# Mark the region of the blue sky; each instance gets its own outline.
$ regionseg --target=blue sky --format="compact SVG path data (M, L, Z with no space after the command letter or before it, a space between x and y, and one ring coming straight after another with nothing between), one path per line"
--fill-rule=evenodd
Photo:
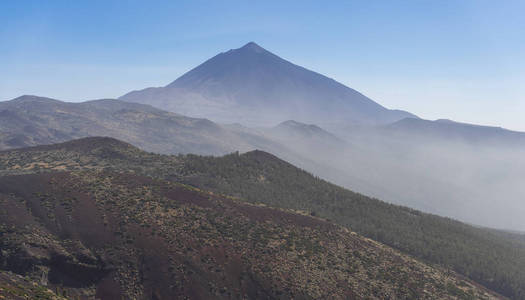
M262 1L258 4L251 1L33 1L2 0L0 4L0 100L7 100L23 94L33 94L71 101L117 97L131 90L152 86L166 85L188 70L216 54L252 41L288 60L333 78L360 91L381 104L391 108L405 109L427 119L448 118L459 121L500 126L525 132L525 1L445 1L316 1Z

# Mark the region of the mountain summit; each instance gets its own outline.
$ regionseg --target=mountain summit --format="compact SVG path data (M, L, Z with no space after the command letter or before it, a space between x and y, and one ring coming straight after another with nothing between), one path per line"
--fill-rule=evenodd
M254 42L249 42L241 48L240 48L241 50L252 51L259 53L269 52Z
M292 119L298 121L323 125L330 124L384 124L415 116L407 112L387 109L358 92L332 79L294 64L266 50L254 42L250 42L242 47L218 54L180 77L165 87L151 88L131 92L121 97L122 100L148 104L164 109L191 116L208 118L215 121L229 123L238 122L250 125L269 125Z

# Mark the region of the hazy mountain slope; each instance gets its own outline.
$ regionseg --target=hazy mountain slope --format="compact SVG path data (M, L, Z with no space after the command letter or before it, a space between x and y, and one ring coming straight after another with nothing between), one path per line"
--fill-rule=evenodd
M291 143L298 142L303 143L305 142L328 145L332 147L345 145L345 142L331 133L314 124L306 124L292 120L288 120L277 125L277 126L264 130L264 132L274 138L284 141L290 141ZM293 148L297 148L295 144Z
M525 298L525 240L523 236L470 226L450 219L422 213L415 210L389 204L354 193L319 179L267 153L256 151L241 155L234 154L218 158L191 155L181 156L158 155L141 151L127 144L107 138L88 138L61 144L0 152L0 176L62 170L102 169L114 172L132 170L137 173L180 182L222 193L240 197L254 203L264 203L273 206L303 211L327 218L339 224L432 263L448 266L477 281L512 298L521 299Z
M209 299L284 299L409 298L432 299L495 298L499 297L449 271L423 264L386 246L362 237L343 228L318 218L246 203L233 198L218 196L175 183L134 174L123 168L119 173L86 169L72 172L58 172L0 177L0 230L1 268L42 280L51 288L60 290L75 297L81 294L102 299ZM103 150L105 159L123 159L117 153L134 153L126 144L111 142L108 147L94 146L91 151ZM86 144L94 141L87 138Z
M518 146L525 147L525 133L507 130L500 127L483 126L456 122L444 119L433 121L411 118L407 118L379 128L379 132L388 135L395 135L408 141L414 140L417 141L422 138L435 142L441 140L445 140L480 145L501 147L508 146Z
M329 160L325 160L324 165L338 167L352 177L359 177L365 185L339 175L321 174L324 178L358 191L391 202L404 205L445 216L456 218L469 223L505 229L525 230L525 221L522 217L525 212L525 204L522 200L525 196L525 190L521 184L525 179L525 145L523 138L525 134L499 128L458 123L450 121L430 121L418 119L406 119L393 124L372 128L349 129L345 132L336 132L352 145L330 152ZM303 153L305 157L318 155Z
M413 115L406 112L386 109L358 92L322 75L293 64L251 42L242 47L219 54L193 69L165 87L153 88L130 92L119 99L128 101L149 104L167 110L191 116L208 118L217 122L230 123L239 122L246 125L273 125L290 119L323 125L327 123L348 124L384 124L399 120Z
M59 142L90 136L111 136L131 143L146 150L161 153L188 153L220 155L237 151L243 152L258 149L272 153L318 176L356 191L394 203L484 226L506 229L525 230L525 204L521 200L525 195L522 183L525 178L525 147L519 146L520 133L494 128L445 122L433 122L416 119L405 119L394 124L376 127L361 127L338 134L344 141L316 125L287 121L271 128L250 129L239 125L219 125L207 120L190 118L159 110L150 106L116 100L102 100L79 103L69 103L43 98L28 96L0 103L0 149Z
M271 148L279 149L278 145L260 136L252 136L248 134L241 136L228 130L223 127L208 120L191 118L160 110L147 105L132 103L116 100L98 100L79 103L71 103L35 96L23 96L13 100L0 103L0 149L5 149L61 142L77 138L92 136L109 136L129 142L143 149L160 153L182 153L223 154L235 151L246 151L258 148L266 149Z
M418 119L406 119L392 124L374 127L351 127L335 133L345 141L339 142L319 127L315 130L308 130L317 126L293 122L294 126L279 126L259 131L286 146L294 153L300 154L301 158L287 157L276 151L270 152L329 181L370 196L390 202L484 226L513 230L525 230L525 204L522 200L525 196L525 190L521 184L525 179L525 152L524 133L514 132L499 128L473 125L440 120L436 122ZM316 163L308 165L302 162L306 158Z
M340 170L337 165L332 164L332 160L334 156L340 155L343 150L354 147L351 143L343 140L322 128L314 124L306 124L293 120L289 120L269 128L259 128L256 133L285 146L295 155L290 156L270 149L257 149L272 153L297 166L313 172L317 175L327 179L331 179L344 178L349 181L367 186L367 183L362 181L360 177Z

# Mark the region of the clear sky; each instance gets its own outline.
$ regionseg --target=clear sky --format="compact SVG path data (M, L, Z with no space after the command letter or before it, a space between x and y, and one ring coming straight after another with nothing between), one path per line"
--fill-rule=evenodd
M131 90L166 85L188 70L216 54L252 41L288 60L333 78L363 93L384 106L407 110L427 119L447 118L472 123L501 126L525 132L525 1L444 0L426 1L286 1L199 1L37 1L1 0L0 5L0 100L7 100L23 94L33 94L71 101L117 97Z

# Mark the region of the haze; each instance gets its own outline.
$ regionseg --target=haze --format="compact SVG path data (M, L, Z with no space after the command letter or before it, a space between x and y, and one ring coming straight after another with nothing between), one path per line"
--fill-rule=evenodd
M0 2L0 299L16 299L194 299L525 299L525 36L524 1L458 1L296 1L252 3L237 1L7 1Z
M216 3L206 3L195 1L160 2L156 3L91 1L86 3L57 0L52 3L3 1L0 6L0 99L8 100L26 93L73 101L120 96L129 91L143 87L165 85L219 51L223 51L253 40L288 60L331 77L363 93L386 107L406 110L426 119L446 118L471 123L500 126L511 129L525 131L523 114L525 110L524 87L525 20L521 17L525 7L523 1L505 1L504 5L491 1L442 1L433 3L418 1L371 3L359 2L325 5L314 2L266 2L257 4L235 1Z

